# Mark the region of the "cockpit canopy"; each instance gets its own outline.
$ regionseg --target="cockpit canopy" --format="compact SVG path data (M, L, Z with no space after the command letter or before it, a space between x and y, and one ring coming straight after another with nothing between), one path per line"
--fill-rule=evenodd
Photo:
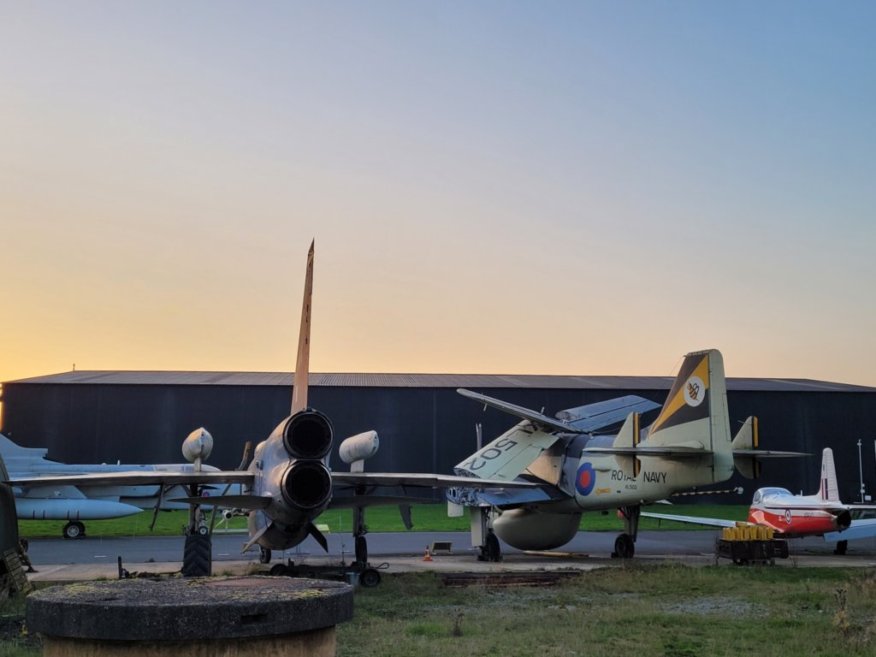
M756 492L753 499L753 503L756 504L761 503L766 496L792 496L789 490L777 487L760 488Z

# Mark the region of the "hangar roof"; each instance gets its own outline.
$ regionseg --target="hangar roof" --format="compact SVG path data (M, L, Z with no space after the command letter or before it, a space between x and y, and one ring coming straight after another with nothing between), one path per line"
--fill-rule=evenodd
M607 376L465 374L310 373L311 386L351 387L418 388L485 388L667 390L675 378L671 376ZM158 371L76 370L67 372L23 379L7 383L46 384L129 385L221 385L244 386L292 386L292 373L284 372ZM747 391L793 392L876 392L876 388L856 385L805 379L761 378L727 378L728 390Z

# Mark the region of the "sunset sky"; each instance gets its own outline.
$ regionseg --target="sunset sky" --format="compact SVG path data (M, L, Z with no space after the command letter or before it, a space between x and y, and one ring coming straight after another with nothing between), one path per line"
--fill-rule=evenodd
M876 2L253 2L0 2L0 218L3 266L0 381L76 369L137 369L287 371L293 368L307 247L317 239L312 367L316 371L673 375L687 350L721 348L729 376L805 377L876 386Z

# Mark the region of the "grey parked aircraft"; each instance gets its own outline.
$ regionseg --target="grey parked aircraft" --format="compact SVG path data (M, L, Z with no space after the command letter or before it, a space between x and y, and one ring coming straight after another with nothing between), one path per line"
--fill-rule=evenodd
M319 514L331 507L352 507L354 511L354 531L357 562L366 563L367 555L363 509L369 505L409 503L410 498L379 495L375 492L384 488L408 487L443 488L464 483L479 489L533 488L529 482L479 480L475 485L469 477L420 473L371 473L363 471L363 461L377 452L378 440L376 432L370 431L345 439L340 446L340 457L352 467L350 472L330 472L328 460L333 441L332 423L326 415L307 406L314 248L312 243L308 253L296 368L293 385L291 411L265 440L258 444L249 467L234 471L206 471L200 466L212 447L212 441L203 440L205 432L197 430L184 442L183 453L195 466L192 472L149 472L97 473L75 476L51 476L28 479L18 478L12 483L17 486L40 485L106 486L160 485L164 491L181 484L189 488L189 496L180 499L193 505L193 519L187 532L183 571L187 575L207 575L211 569L211 548L208 524L196 510L205 500L199 495L201 485L243 485L244 494L209 497L209 504L248 511L250 536L244 550L255 544L261 546L263 563L270 561L270 551L293 548L310 535L327 550L327 540L313 522ZM347 497L333 497L335 489L346 489L354 494Z

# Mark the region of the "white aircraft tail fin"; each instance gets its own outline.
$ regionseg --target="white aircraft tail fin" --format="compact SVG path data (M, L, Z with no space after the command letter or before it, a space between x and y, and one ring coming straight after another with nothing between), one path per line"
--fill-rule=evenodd
M821 475L819 492L820 500L830 502L840 502L836 473L833 454L831 448L824 448L822 456Z
M732 475L734 467L730 434L724 366L721 353L716 348L687 354L658 418L651 426L647 441L648 446L663 447L700 444L703 450L713 455L713 482L724 481Z
M302 308L297 357L293 385L291 409L291 416L308 407L309 354L310 340L312 289L315 239L311 244L307 258L305 285Z

